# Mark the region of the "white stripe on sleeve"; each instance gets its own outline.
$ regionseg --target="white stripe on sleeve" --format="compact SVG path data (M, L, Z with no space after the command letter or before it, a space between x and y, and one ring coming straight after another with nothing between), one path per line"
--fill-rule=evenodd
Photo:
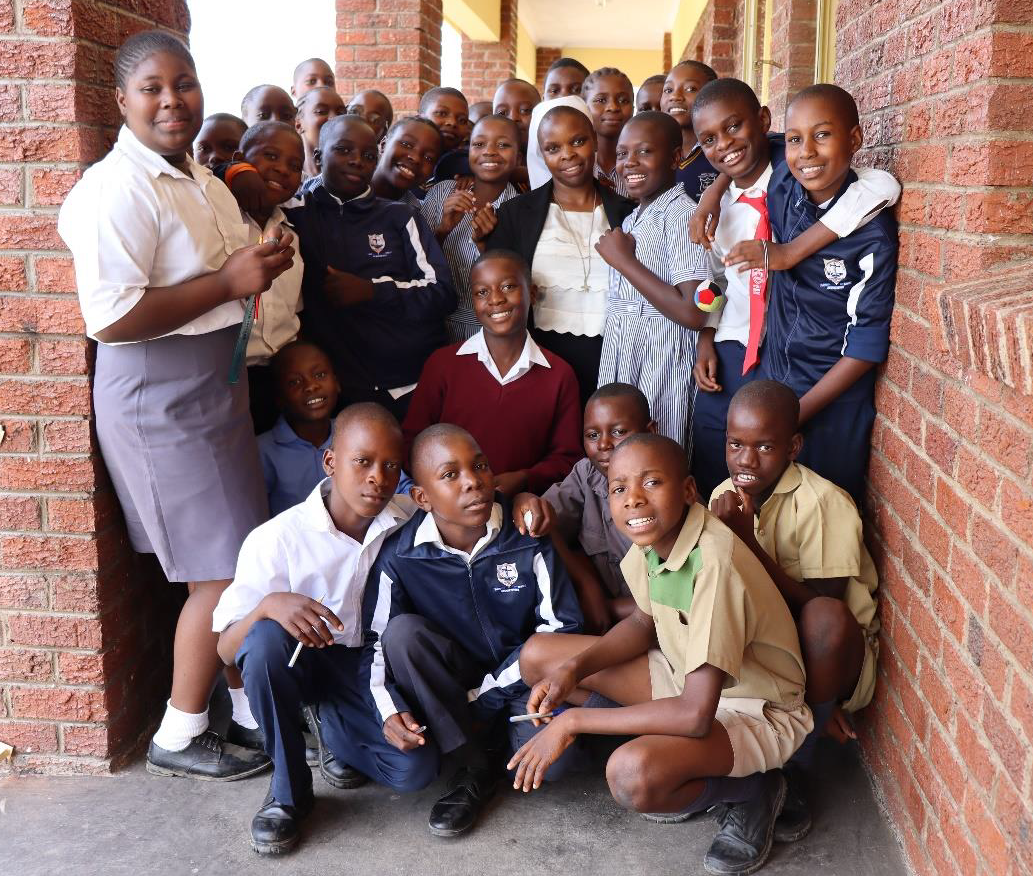
M851 327L857 325L857 307L862 293L867 283L874 271L874 253L868 253L859 260L859 266L863 273L862 277L850 290L847 302L847 312L849 319L844 335L844 339L840 354L844 356L847 343L848 335Z
M377 641L374 647L374 656L370 671L370 690L382 720L386 721L390 716L397 713L397 709L386 687L386 667L383 651L382 637L390 616L392 580L382 571L378 584L378 596L371 625L372 629L377 635Z
M496 678L489 673L485 675L479 688L475 688L468 691L468 701L472 702L488 691L497 688L505 688L515 683L521 679L519 660L515 660Z
M539 632L554 632L563 626L556 616L553 605L551 587L551 577L547 566L541 553L536 553L533 563L533 570L536 576L539 589L542 594L542 600L540 606L540 614L543 620L535 629Z

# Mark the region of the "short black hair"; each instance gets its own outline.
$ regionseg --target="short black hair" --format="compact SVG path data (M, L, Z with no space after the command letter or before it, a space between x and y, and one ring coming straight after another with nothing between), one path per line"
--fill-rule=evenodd
M322 152L331 136L335 135L336 129L349 125L356 124L360 124L368 128L375 142L376 136L372 128L364 118L355 114L344 114L332 118L325 122L320 130L319 137L319 148Z
M655 74L645 79L640 85L638 91L640 91L646 86L652 84L658 84L662 85L666 80L666 74Z
M856 102L850 93L836 85L828 83L821 83L805 87L789 101L786 112L797 102L806 99L819 99L824 100L831 104L836 112L848 127L852 128L860 124L858 109Z
M244 96L241 101L241 111L246 113L246 108L260 90L268 88L273 88L281 91L288 99L292 106L294 106L293 101L285 90L271 83L264 83L252 87Z
M128 37L117 50L114 61L115 85L124 91L129 78L140 65L154 54L165 53L176 55L189 64L196 71L196 64L189 50L182 40L167 31L153 30L145 30Z
M417 484L421 483L421 470L428 448L434 444L453 438L461 438L467 440L480 450L479 444L469 431L457 425L448 423L438 423L423 429L414 439L411 447L409 463L410 473L413 479Z
M792 389L783 383L773 380L761 379L752 381L742 386L734 395L729 404L728 413L729 417L736 408L745 407L759 410L778 419L791 435L799 430L800 405L798 397Z
M387 104L389 111L388 121L390 122L394 117L394 108L388 96L378 89L369 88L371 89L362 89L354 94L350 99L345 100L346 106L352 104L360 95L367 94L372 94L378 96Z
M623 454L635 447L643 447L655 450L666 461L673 462L675 469L674 476L683 479L690 476L689 462L684 448L677 442L672 439L662 435L650 433L637 433L628 437L613 449L611 456L610 471L613 472L613 464L619 454Z
M632 126L647 123L651 123L659 127L666 138L671 149L680 149L682 145L681 127L673 117L663 112L650 110L635 114L625 125L625 130Z
M507 116L497 115L490 113L484 115L476 122L471 130L471 135L481 125L487 122L494 122L508 124L512 130L512 134L515 139L519 140L520 136L520 132L519 127L516 122Z
M590 71L585 65L573 58L564 56L559 58L552 62L547 71L546 76L554 70L566 67L577 69L587 77Z
M760 102L752 87L739 79L728 77L724 77L708 82L698 93L692 108L693 117L712 104L727 100L743 100L752 112L759 112L761 108Z
M513 262L520 268L521 274L529 287L531 284L531 271L525 259L518 253L513 250L504 248L494 248L486 251L477 258L471 267L471 277L474 270L482 263L493 260L507 260Z
M273 376L278 379L281 371L283 367L283 363L293 351L304 348L313 349L324 355L329 361L329 356L323 348L314 342L305 338L298 338L282 346L270 359L269 364ZM269 122L264 124L285 124L279 123Z
M262 139L276 133L283 133L292 134L301 143L302 139L295 127L283 122L269 120L258 122L246 129L241 138L238 150L243 153L247 151L254 141Z
M319 92L328 91L340 96L336 89L330 86L315 86L309 90L296 101L296 109L300 111L303 106L311 99L315 99Z
M248 127L244 120L233 114L220 112L209 115L204 119L204 123L215 122L215 123L224 122L228 122L237 125L241 131L241 136Z
M538 101L541 102L541 96L534 84L518 77L510 77L499 83L495 91L495 95L497 95L499 90L510 84L524 84L534 92ZM493 105L494 103L494 95L493 97Z
M362 402L352 404L346 407L334 418L332 432L334 442L352 425L356 423L375 423L383 426L397 433L399 438L403 435L401 427L396 417L381 404L373 402Z
M694 60L684 60L673 66L671 70L681 67L689 66L698 69L705 76L708 81L712 81L719 78L717 72L710 66L700 61Z
M394 131L408 123L415 123L424 125L431 129L437 136L440 142L442 135L440 129L431 119L421 115L412 115L399 118L392 123L385 134L385 140L390 138Z
M650 422L651 416L648 400L642 391L633 385L621 382L612 382L599 387L591 394L586 403L585 409L594 402L614 398L626 398L631 400L645 423Z
M319 62L325 65L330 70L333 75L333 67L323 59L318 57L311 57L299 63L295 68L292 75L292 82L297 79L299 73L304 66L314 62Z
M617 68L613 67L603 67L591 72L582 85L582 94L586 94L594 88L599 79L606 77L615 77L622 78L627 84L629 92L634 93L634 87L629 77L624 72Z
M455 97L468 104L466 96L459 90L455 88L446 86L438 86L430 89L424 93L419 102L419 113L421 116L426 115L427 109L436 98L443 95Z

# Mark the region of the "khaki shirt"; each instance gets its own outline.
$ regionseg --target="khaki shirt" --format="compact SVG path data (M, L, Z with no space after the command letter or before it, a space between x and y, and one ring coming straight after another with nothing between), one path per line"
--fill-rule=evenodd
M758 559L722 522L699 504L692 505L669 557L662 563L653 551L634 545L620 566L638 606L654 619L660 649L672 666L680 689L686 675L707 662L727 673L723 698L759 698L790 709L804 702L804 669L796 628L786 603Z
M878 585L877 571L862 539L862 522L852 498L843 490L805 466L792 463L783 474L771 495L762 506L754 522L756 539L763 548L793 580L829 578L848 578L844 600L860 625L868 635L874 635L879 629L874 593ZM729 478L715 489L710 501L727 491L735 491Z

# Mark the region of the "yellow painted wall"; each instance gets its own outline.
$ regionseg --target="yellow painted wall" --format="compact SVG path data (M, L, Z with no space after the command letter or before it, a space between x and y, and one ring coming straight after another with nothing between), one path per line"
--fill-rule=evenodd
M522 22L518 18L517 36L516 77L523 79L533 84L536 78L536 46Z
M707 6L708 0L681 0L677 14L671 31L672 63L678 63Z
M473 40L493 42L497 42L501 37L500 6L499 0L443 0L443 16L454 28Z
M563 56L572 57L584 64L591 71L606 66L618 68L627 74L636 89L647 77L663 72L663 52L661 47L655 50L641 50L610 48L565 46L561 49Z

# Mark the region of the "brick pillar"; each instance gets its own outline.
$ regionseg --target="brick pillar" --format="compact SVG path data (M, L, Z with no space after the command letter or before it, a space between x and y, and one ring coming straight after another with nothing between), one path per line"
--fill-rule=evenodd
M396 116L401 112L414 112L418 107L419 97L430 88L440 85L442 6L441 0L337 0L337 39L336 62L337 88L345 98L367 88L378 88L391 100Z
M721 77L730 76L738 77L741 73L741 54L736 48L737 26L737 6L743 0L711 0L701 18L678 60L696 60L708 63Z
M462 90L470 103L492 99L499 83L516 75L518 0L500 0L500 38L498 42L476 41L462 35Z
M878 417L873 437L867 527L880 574L881 650L875 702L860 718L860 735L869 766L916 874L1033 873L1033 612L1033 343L1033 136L1027 112L1033 98L1033 46L1029 2L895 4L839 0L836 80L859 102L867 146L859 160L884 166L901 179L900 260L889 357L877 388Z
M184 1L149 5L161 18L142 17L136 0L27 2L0 0L0 202L4 207L0 228L0 421L5 433L0 442L0 740L16 746L13 768L20 771L103 772L120 762L146 730L168 690L172 620L177 612L174 590L128 549L123 522L90 431L93 348L83 334L72 263L56 230L57 208L85 165L98 160L109 150L118 121L113 88L113 46L130 33L156 24L185 35L189 21Z
M772 65L768 105L772 115L773 129L783 130L784 114L788 101L801 89L814 83L817 0L773 0L772 17L771 59L777 66Z
M544 94L544 86L546 75L551 64L562 56L562 49L557 47L536 47L536 80L535 84L540 93Z
M663 54L663 71L665 74L670 71L672 64L672 38L670 32L665 32L664 34L662 50Z

